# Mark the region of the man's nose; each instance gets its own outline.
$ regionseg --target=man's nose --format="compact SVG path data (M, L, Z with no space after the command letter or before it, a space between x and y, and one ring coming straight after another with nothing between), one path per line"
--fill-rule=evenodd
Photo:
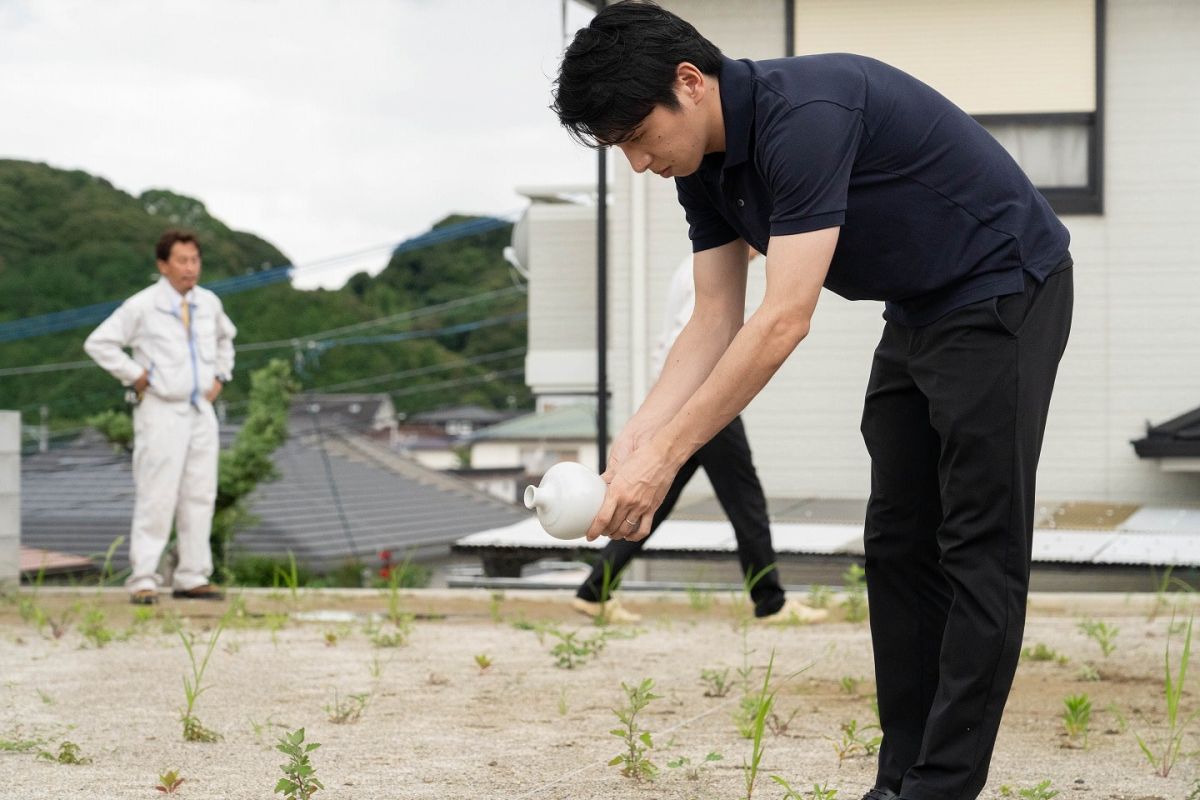
M632 169L638 173L642 173L646 171L650 165L652 159L649 154L639 151L635 148L626 144L620 145L622 151L626 156Z

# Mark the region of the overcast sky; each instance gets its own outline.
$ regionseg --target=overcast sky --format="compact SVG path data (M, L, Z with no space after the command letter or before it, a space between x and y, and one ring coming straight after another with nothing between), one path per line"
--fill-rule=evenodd
M550 84L562 49L561 0L53 0L0 0L0 157L34 160L95 173L135 196L147 188L164 188L198 198L224 223L268 238L300 266L419 234L449 212L505 214L525 205L514 186L594 181L595 155L570 141L548 109ZM355 270L383 268L388 254L378 250L364 259L300 272L297 286L338 285ZM573 0L568 0L568 32L586 24L591 12Z

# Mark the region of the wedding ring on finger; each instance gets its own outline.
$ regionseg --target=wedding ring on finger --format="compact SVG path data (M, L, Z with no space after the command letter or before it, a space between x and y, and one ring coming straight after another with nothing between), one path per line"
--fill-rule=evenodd
M640 519L634 520L626 519L624 524L629 525L636 528L640 525Z

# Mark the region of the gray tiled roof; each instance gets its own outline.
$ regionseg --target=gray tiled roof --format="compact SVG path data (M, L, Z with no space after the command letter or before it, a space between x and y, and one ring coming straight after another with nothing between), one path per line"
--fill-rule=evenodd
M259 522L236 535L236 551L246 553L284 554L290 549L300 562L319 569L334 566L354 556L373 562L378 550L391 549L399 559L412 547L445 546L464 535L527 518L527 511L478 491L465 482L424 468L366 439L346 432L326 432L322 439L329 467L314 434L295 434L274 456L281 475L277 481L259 486L248 505ZM114 454L110 446L92 435L53 452L25 457L22 466L22 544L84 555L103 554L114 538L128 535L134 496L129 455ZM127 565L127 543L118 550L114 563L118 570ZM345 533L334 499L336 493L342 505L350 535Z

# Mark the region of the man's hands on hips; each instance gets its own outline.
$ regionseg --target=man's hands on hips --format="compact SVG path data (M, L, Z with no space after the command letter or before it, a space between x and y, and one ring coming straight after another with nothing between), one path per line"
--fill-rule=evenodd
M212 387L205 395L206 400L211 404L215 401L220 394L223 388L222 382L218 379L214 379Z
M664 450L651 439L641 444L636 444L639 437L635 434L627 436L624 430L614 446L609 468L602 476L609 485L604 502L586 535L589 542L604 534L614 539L638 541L649 535L654 513L661 504L681 465L672 463Z
M139 397L144 394L149 385L149 371L144 371L142 375L137 378L132 385Z

